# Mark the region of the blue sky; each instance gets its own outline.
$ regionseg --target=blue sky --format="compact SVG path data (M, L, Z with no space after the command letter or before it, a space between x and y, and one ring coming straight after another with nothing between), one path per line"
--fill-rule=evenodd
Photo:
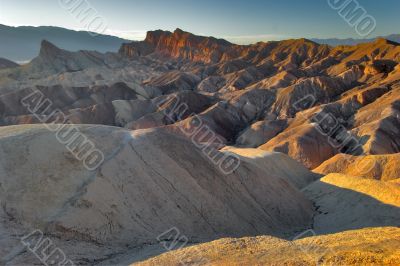
M359 38L356 32L333 10L329 6L326 0L263 0L244 0L197 0L73 0L0 0L0 24L16 26L23 25L31 25L35 26L44 25L60 26L72 29L84 29L84 25L77 20L72 13L60 6L59 1L88 1L97 11L107 23L107 33L133 39L143 39L146 31L158 29L173 30L178 27L184 30L199 34L220 37L239 43L303 37L310 38L327 38L332 37L345 38L350 37ZM370 36L387 35L393 33L399 33L400 19L399 13L400 7L400 1L396 0L357 0L377 22L376 30Z

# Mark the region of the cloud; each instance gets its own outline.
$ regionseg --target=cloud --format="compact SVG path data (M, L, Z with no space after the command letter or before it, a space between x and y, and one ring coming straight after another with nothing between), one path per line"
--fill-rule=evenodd
M126 39L131 40L144 40L147 32L142 30L131 30L127 31L117 30L107 29L104 33L104 34L111 35Z
M280 40L292 38L292 37L287 35L269 34L260 34L258 35L248 35L220 36L220 37L237 44L249 44L261 41L267 41Z

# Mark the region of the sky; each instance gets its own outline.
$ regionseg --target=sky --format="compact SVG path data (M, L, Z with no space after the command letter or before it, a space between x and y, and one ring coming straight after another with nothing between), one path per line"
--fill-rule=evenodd
M259 41L277 40L302 37L309 38L361 38L353 27L349 26L337 12L330 7L327 0L245 0L144 0L0 0L0 24L15 26L27 25L34 26L57 26L79 30L86 30L88 22L80 20L78 11L71 11L72 3L81 4L82 8L91 6L91 14L96 13L98 25L98 31L134 40L144 39L146 31L159 29L173 31L176 27L196 34L224 38L237 43L251 43ZM358 0L359 4L376 20L376 28L368 37L382 36L400 32L399 0Z

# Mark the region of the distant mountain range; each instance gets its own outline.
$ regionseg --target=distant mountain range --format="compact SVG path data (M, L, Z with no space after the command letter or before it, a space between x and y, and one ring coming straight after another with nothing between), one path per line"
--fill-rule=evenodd
M326 39L310 39L313 41L322 44L327 44L332 46L345 45L354 45L362 43L371 42L375 41L378 38L382 38L399 43L400 41L400 34L392 34L390 35L367 39L355 39L351 38L343 39L334 38Z
M45 26L34 27L32 26L25 26L13 27L0 24L0 34L1 38L0 47L0 58L5 58L19 63L29 61L35 57L39 53L41 41L46 40L65 50L72 51L86 50L102 52L117 52L123 43L129 43L132 41L113 36L100 34L93 36L84 31L77 31L59 27ZM365 39L340 39L332 38L330 39L310 39L313 41L322 44L327 44L332 46L343 45L353 45L361 43L372 42L377 38ZM381 37L396 42L400 42L400 34L394 34Z
M131 42L127 40L113 36L98 34L100 35L93 36L84 31L76 31L58 27L44 26L37 27L29 26L12 27L0 24L0 34L1 38L0 47L0 58L3 57L18 62L28 61L35 57L39 53L41 41L45 39L53 43L59 47L70 51L87 50L95 50L99 52L117 51L122 43Z
M1 58L0 59L0 70L6 68L11 68L19 66L19 65L14 62L7 59Z

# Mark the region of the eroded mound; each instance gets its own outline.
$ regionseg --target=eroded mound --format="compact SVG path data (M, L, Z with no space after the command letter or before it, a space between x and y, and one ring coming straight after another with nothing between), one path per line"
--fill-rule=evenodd
M332 173L341 173L347 175L387 181L399 178L400 174L400 167L399 163L400 159L400 154L377 155L359 156L355 156L343 154L339 154L324 162L318 167L314 169L314 172L325 175Z
M232 239L223 239L170 252L134 265L146 265L150 266L173 265L311 265L397 265L400 258L400 228L386 227L388 228L371 228L344 232L330 235L309 237L293 241L288 241L266 236L250 238Z

